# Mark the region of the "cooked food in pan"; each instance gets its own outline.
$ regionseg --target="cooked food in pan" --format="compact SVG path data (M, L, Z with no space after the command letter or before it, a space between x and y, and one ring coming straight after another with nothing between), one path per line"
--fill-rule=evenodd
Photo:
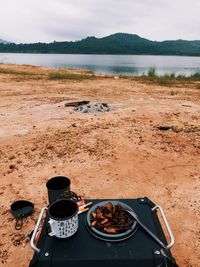
M129 214L120 204L114 205L110 202L107 203L101 206L99 206L92 212L91 217L91 227L94 227L99 230L106 233L113 234L123 232L128 230L132 227L134 220Z

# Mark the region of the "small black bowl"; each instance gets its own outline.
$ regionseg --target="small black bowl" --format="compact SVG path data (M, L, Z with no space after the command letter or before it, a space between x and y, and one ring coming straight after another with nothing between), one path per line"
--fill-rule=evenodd
M19 200L11 204L10 208L13 215L16 219L16 223L15 228L16 230L20 230L22 228L23 222L23 218L28 216L32 214L34 211L34 207L33 203L30 202L25 200Z

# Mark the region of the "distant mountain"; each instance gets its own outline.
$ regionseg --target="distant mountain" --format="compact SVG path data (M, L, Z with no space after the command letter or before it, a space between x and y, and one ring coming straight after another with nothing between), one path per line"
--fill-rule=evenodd
M0 44L0 52L35 53L47 53L70 54L114 54L147 55L181 55L196 56L200 56L200 41L191 41L179 40L165 41L159 42L146 39L134 34L121 33L117 33L112 35L101 38L92 37L88 37L79 41L69 42L61 42L43 43L21 44L16 44L12 43L6 44Z
M8 44L10 42L0 39L0 44L4 43L2 44Z

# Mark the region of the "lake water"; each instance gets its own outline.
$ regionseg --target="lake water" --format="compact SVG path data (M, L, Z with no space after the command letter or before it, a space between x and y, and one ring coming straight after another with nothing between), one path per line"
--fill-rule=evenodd
M190 75L196 72L200 72L200 57L171 56L157 56L135 55L87 55L65 54L30 54L0 53L0 62L4 63L21 64L27 64L51 67L68 67L73 68L86 69L91 70L97 73L104 73L118 75L139 75L146 74L149 68L153 66L156 68L156 72L158 75L169 74L173 73L177 75L182 74L186 75Z

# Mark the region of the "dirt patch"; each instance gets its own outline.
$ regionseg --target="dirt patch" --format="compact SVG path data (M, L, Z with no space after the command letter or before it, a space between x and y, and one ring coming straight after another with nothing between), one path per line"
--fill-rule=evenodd
M0 265L9 267L14 266L27 266L33 253L27 240L28 233L32 231L39 212L43 206L47 204L47 194L45 186L46 181L55 175L64 175L70 177L74 191L88 198L133 198L146 196L163 207L175 236L175 244L172 252L180 266L196 267L200 265L200 209L200 98L199 90L181 86L165 87L150 85L129 79L121 79L94 77L90 80L49 80L45 78L53 70L28 66L15 66L8 66L9 70L14 68L12 73L0 73L0 164L1 174L0 197L0 214L1 218L0 231ZM17 199L26 199L32 201L35 206L35 213L30 217L26 218L20 234L14 229L15 221L9 210L10 204ZM72 108L65 108L65 102L81 101L86 99L94 103L108 103L111 108L109 112L92 114L75 112ZM29 72L28 79L22 81L15 79L16 72ZM168 125L177 130L161 131L158 126ZM31 71L36 75L42 75L42 79L31 79ZM177 92L172 96L171 91Z

